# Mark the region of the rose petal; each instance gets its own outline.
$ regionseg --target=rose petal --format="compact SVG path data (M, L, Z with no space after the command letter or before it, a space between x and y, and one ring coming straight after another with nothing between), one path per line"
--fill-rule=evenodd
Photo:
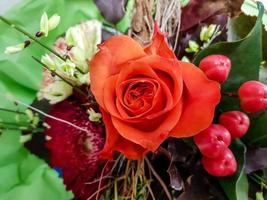
M128 79L132 77L141 76L147 76L153 78L159 82L162 88L165 93L163 98L166 98L166 103L165 107L158 112L154 112L152 117L152 115L147 117L151 119L168 111L174 107L178 102L181 99L183 88L182 71L177 62L176 59L166 59L156 55L152 56L147 56L129 63L128 65L123 67L119 75L117 85ZM117 86L117 94L120 93Z
M143 49L139 44L129 37L121 35L112 37L108 40L99 46L100 50L93 58L90 63L90 71L91 89L98 103L104 108L103 99L103 90L106 79L110 76L115 74L119 72L121 64L131 60L145 56Z
M178 124L174 128L171 132L171 136L179 138L184 137L190 137L198 133L209 126L213 120L215 108L218 103L219 103L221 95L220 94L220 86L217 82L209 80L201 70L190 63L184 62L179 62L182 69L183 74L183 78L185 85L183 97L184 101L183 111Z
M115 117L111 117L114 126L121 136L123 136L125 139L138 144L142 146L142 147L151 151L154 152L160 145L169 135L169 133L178 122L179 121L182 110L182 101L180 101L173 109L166 114L166 116L162 117L160 123L157 123L157 121L153 119L149 122L143 124L144 128L140 127L140 125L132 123L128 123L119 119ZM152 127L152 124L157 126L158 127L154 130L150 131L146 131L145 128L150 127Z
M142 158L148 151L140 146L140 145L133 143L130 141L126 140L118 134L117 130L114 127L111 121L110 115L109 115L103 110L101 110L101 111L106 128L106 142L104 147L101 153L101 157L104 159L112 159L113 155L114 152L117 151L128 157L126 158L136 160Z
M144 50L148 55L157 55L166 58L176 58L175 54L174 53L170 48L167 42L166 41L166 37L160 30L156 22L154 25L154 35L152 39L152 43L147 46Z

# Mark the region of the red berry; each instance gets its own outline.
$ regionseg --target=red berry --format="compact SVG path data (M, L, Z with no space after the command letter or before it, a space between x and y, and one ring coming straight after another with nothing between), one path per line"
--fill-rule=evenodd
M239 111L230 111L223 113L219 118L219 123L225 127L227 128L231 135L232 139L239 138L243 136L247 131L249 127L250 123L249 117L244 113Z
M201 60L199 67L203 70L207 77L212 80L222 83L227 79L231 69L231 60L227 57L223 55L210 55Z
M222 154L215 158L213 158L203 157L202 162L205 170L211 175L219 177L227 176L231 175L235 173L237 169L237 163L235 158L231 150L227 148Z
M239 89L238 91L238 95L240 99L241 108L247 112L256 112L263 111L267 106L267 86L257 81L248 81L244 83L243 83Z
M231 136L229 132L226 128L221 125L212 124L212 125L203 131L198 134L194 137L194 141L197 146L202 154L207 157L214 158L218 156L227 149L231 142Z

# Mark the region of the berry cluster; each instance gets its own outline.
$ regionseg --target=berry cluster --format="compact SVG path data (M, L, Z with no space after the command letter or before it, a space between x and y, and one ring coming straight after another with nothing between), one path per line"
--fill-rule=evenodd
M250 121L248 117L245 113L238 111L229 111L222 114L219 118L219 124L213 124L209 127L194 137L194 142L198 147L203 156L202 162L205 169L208 173L214 176L228 176L233 174L236 172L237 166L236 160L232 152L229 148L231 140L242 137L247 131L249 127Z
M249 117L245 113L238 111L229 111L222 114L219 118L219 124L213 124L194 137L194 142L198 147L203 156L202 162L205 169L211 175L220 177L234 174L237 169L237 163L235 157L229 147L231 143L231 140L242 137L248 130L250 123ZM240 100L240 106L244 111L249 113L263 111L267 106L267 86L257 81L247 81L240 86L237 95L229 94L232 96L238 96ZM211 55L206 57L201 61L199 66L207 76L210 79L222 83L227 79L231 69L231 62L228 57L221 55Z
M251 80L246 82L241 85L238 91L238 96L240 100L240 105L243 110L249 113L259 112L264 110L267 106L267 86L260 82ZM231 60L227 57L223 55L210 55L201 60L199 67L200 67L209 79L222 83L227 79L231 69Z

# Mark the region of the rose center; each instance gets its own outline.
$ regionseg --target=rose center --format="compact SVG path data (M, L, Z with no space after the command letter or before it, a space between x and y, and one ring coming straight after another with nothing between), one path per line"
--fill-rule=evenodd
M124 95L124 102L127 107L132 110L139 111L144 111L148 109L151 107L155 93L156 93L157 88L155 84L155 83L148 81L135 81L131 83L128 86Z

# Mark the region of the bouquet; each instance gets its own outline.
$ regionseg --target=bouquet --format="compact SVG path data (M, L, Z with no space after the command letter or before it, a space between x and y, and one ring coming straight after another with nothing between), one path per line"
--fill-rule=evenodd
M266 69L267 13L262 3L251 0L240 1L164 0L132 0L104 1L100 0L72 1L63 0L55 1L38 1L28 0L16 5L0 17L1 40L0 71L0 200L14 199L18 200L35 199L128 200L188 200L207 199L226 200L264 200L267 196L267 125L267 74Z

